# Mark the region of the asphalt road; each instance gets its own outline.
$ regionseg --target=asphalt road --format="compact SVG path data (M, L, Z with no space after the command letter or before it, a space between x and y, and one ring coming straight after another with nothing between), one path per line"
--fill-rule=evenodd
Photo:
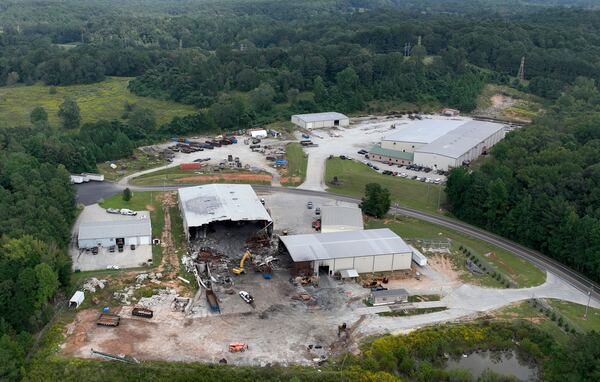
M592 298L600 302L600 285L579 274L573 270L538 252L525 247L512 241L465 223L447 217L430 214L404 207L392 207L391 212L415 218L443 226L495 245L531 262L541 269L552 273L584 293L590 293ZM92 204L103 198L110 196L122 190L124 186L108 182L99 183L92 182L76 186L77 192L77 201L86 205ZM289 188L254 185L253 187L256 191L269 192L280 192L320 197L328 197L332 199L354 203L360 203L360 199L327 192L293 188ZM129 186L133 191L156 190L171 190L179 188L171 186L163 187L145 187Z

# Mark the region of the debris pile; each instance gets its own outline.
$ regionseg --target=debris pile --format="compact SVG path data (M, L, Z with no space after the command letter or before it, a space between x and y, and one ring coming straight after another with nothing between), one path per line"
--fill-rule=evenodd
M143 297L139 299L138 305L146 307L152 307L163 303L168 300L177 298L178 296L176 290L169 288L164 289L159 289L154 291L155 294L149 297Z
M108 284L107 280L100 280L94 277L92 277L83 284L83 290L91 293L95 293L97 289L97 288L102 289L104 289L107 285Z
M157 273L151 272L149 273L141 273L136 276L136 284L141 284L148 279L153 280L157 280L162 278L162 273L158 272Z

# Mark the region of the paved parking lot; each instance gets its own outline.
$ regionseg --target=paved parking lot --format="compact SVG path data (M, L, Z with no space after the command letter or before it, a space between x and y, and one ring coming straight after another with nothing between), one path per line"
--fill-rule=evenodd
M369 150L374 145L380 142L383 137L395 131L405 128L409 128L420 121L414 121L407 118L366 117L352 120L352 125L348 128L343 128L311 131L311 139L318 147L306 147L305 152L309 154L308 161L307 176L305 182L298 188L322 191L327 188L324 181L325 169L325 161L330 155L337 156L343 155L352 159L366 163L370 162L378 167L380 173L385 170L402 173L406 173L408 178L415 176L434 179L439 178L441 182L445 181L445 176L429 172L409 170L405 166L401 169L396 166L392 166L379 162L367 160L363 154L358 154L360 150ZM425 118L437 119L441 123L451 118L439 116L426 116ZM301 139L301 133L297 132L297 138Z

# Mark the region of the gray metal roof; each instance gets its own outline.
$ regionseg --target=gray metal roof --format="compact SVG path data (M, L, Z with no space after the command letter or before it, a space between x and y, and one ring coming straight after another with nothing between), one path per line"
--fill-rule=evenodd
M420 143L428 144L433 141L466 123L469 120L461 119L443 119L438 118L434 119L427 119L410 121L405 124L396 124L396 131L384 137L382 140L387 141L401 142Z
M404 240L391 231L389 228L380 229L310 234L283 236L279 237L288 250L292 258L296 262L333 259L338 258L342 258L405 253L411 253L411 250Z
M178 190L180 202L183 209L183 215L188 227L198 227L216 221L224 221L228 220L235 221L273 221L250 185L242 184L210 184L195 187L181 188Z
M406 289L399 288L401 289L393 289L374 291L371 292L372 296L376 298L377 297L385 297L404 296L408 296L409 294Z
M103 221L98 221L82 222L79 227L78 239L83 240L111 238L130 237L151 236L152 233L150 217L146 214L138 214L138 216L128 216L129 219L125 220Z
M291 117L296 117L301 120L305 122L310 122L327 121L334 120L349 119L347 116L337 112L325 112L321 113L317 113L303 114L294 115Z
M359 230L363 230L363 221L362 212L359 207L341 206L321 206L321 213L322 227L331 226L346 227L350 229Z
M416 150L415 153L428 153L435 154L452 158L459 158L474 147L481 143L486 139L504 128L503 124L479 121L470 121L428 144Z

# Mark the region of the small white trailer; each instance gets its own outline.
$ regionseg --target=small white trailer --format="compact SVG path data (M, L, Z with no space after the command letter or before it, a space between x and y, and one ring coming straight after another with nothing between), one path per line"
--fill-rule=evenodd
M87 177L90 181L96 181L100 182L104 181L104 175L100 174L92 173L84 173L80 175Z
M425 255L424 255L414 247L410 245L410 247L412 251L412 261L416 263L418 265L422 267L427 265L427 259Z
M85 179L85 177L80 175L70 175L70 182L73 184L79 184L84 183Z

